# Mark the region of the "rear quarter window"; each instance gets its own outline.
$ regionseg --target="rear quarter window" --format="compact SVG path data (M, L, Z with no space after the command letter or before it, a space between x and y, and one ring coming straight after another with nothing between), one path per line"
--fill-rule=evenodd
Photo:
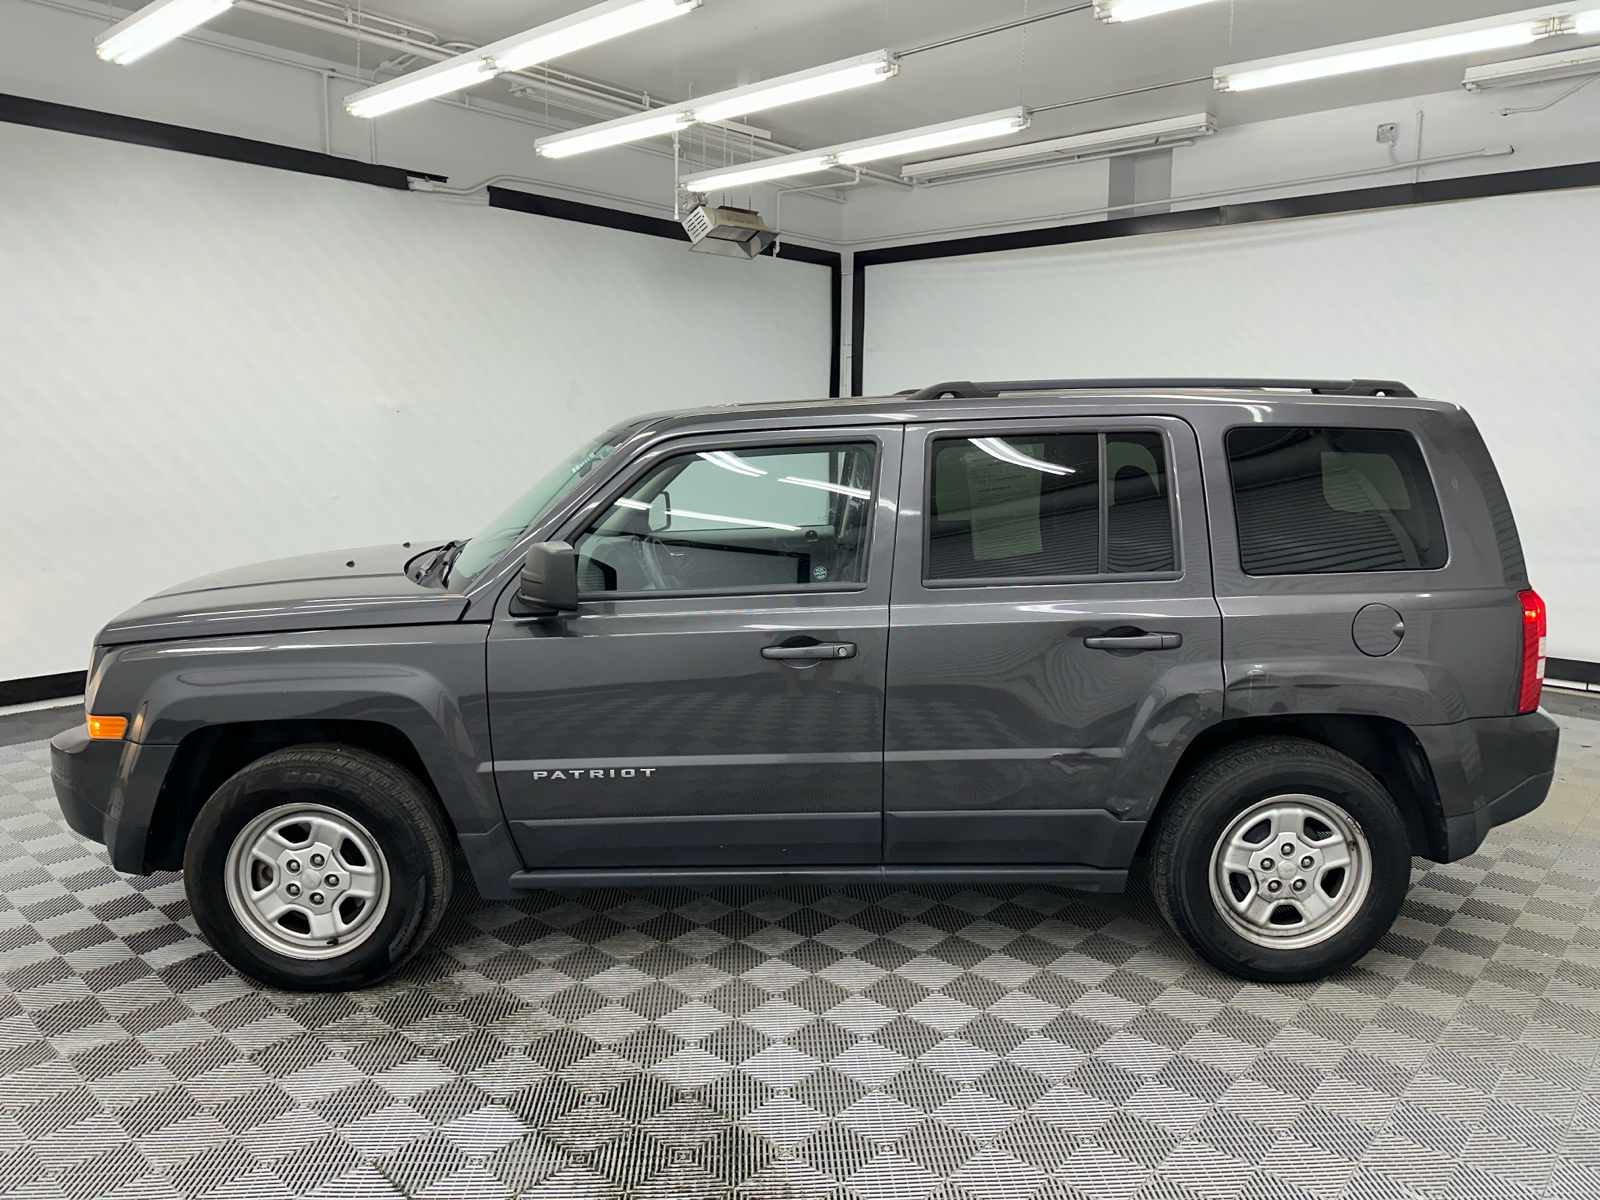
M1417 440L1411 433L1399 430L1271 426L1252 426L1231 430L1225 436L1243 571L1253 575L1309 574L1434 569L1445 565L1447 550L1438 501Z

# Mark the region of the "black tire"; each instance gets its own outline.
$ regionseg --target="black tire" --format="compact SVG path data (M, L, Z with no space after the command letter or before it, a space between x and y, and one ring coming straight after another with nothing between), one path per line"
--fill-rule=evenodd
M1239 742L1203 760L1181 780L1159 817L1148 861L1153 898L1166 921L1182 939L1210 964L1242 978L1277 983L1312 981L1353 964L1375 946L1395 921L1409 886L1411 856L1405 823L1392 798L1373 776L1350 758L1316 742L1276 735ZM1316 943L1287 949L1260 944L1241 935L1223 912L1212 885L1213 851L1243 814L1271 797L1299 793L1333 804L1360 831L1369 852L1370 877L1364 899L1357 905L1353 890L1341 922Z
M224 782L203 806L188 837L184 859L185 889L195 920L212 947L239 972L267 985L297 991L345 991L370 986L395 972L425 944L442 919L453 886L451 841L445 817L428 789L411 773L382 756L351 746L325 744L291 747L259 758ZM311 803L355 820L382 853L388 885L386 905L377 905L362 940L351 949L315 960L277 952L246 926L228 896L229 849L256 821L284 804Z

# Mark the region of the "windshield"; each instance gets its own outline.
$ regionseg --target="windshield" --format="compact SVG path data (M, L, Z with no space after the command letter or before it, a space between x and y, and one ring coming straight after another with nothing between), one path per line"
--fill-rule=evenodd
M616 450L629 432L625 430L608 432L589 442L546 474L516 501L491 521L479 534L468 541L457 555L449 573L449 580L459 586L496 561L529 527L576 487L594 468Z

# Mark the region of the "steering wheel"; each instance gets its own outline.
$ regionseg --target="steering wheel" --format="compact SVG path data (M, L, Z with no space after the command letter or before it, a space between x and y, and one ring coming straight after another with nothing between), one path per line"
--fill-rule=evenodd
M680 590L687 586L672 560L672 552L661 539L651 534L636 539L634 543L641 567L653 591Z

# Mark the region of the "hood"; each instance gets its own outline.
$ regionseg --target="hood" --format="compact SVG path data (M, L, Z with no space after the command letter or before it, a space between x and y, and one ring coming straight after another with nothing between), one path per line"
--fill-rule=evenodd
M208 574L156 594L113 619L96 639L102 645L223 635L454 622L465 612L466 600L460 594L419 585L405 575L406 564L429 547L443 541L373 546L291 557Z

